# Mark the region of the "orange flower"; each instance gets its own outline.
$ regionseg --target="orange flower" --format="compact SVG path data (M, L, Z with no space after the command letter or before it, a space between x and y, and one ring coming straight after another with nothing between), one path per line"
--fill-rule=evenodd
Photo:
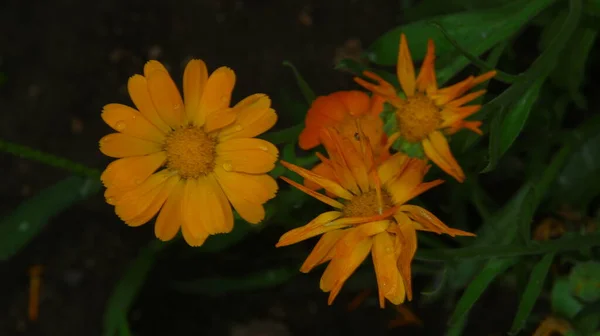
M384 99L375 95L370 98L366 93L359 91L339 91L326 96L318 97L313 103L307 114L305 121L305 127L299 137L299 146L306 151L321 144L320 132L325 128L332 127L349 140L358 151L361 143L358 138L359 130L367 137L374 153L377 158L382 160L389 157L389 147L386 148L387 137L383 129L383 123L379 116L383 109ZM334 178L333 171L329 169L327 165L321 163L312 168L313 172L331 179ZM305 185L311 189L316 190L321 189L318 185L305 179Z
M317 184L342 200L337 200L307 188L282 176L286 182L336 209L323 213L305 226L291 230L282 236L276 246L287 246L321 234L321 238L300 269L303 273L322 263L331 261L321 279L321 290L330 292L329 305L333 302L344 283L367 256L371 252L378 282L380 306L384 306L385 298L397 305L405 301L405 297L412 300L411 279L411 262L417 247L416 229L441 234L473 236L471 233L449 228L430 212L418 206L405 204L410 199L443 182L439 180L423 183L423 177L430 167L422 160L410 158L401 153L397 153L377 167L367 137L361 136L364 151L356 149L348 138L343 138L335 129L326 129L321 132L330 159L321 156L323 163L339 177L335 181L289 163L281 162L284 166Z
M491 71L476 77L471 76L461 82L442 89L438 89L434 66L435 54L433 41L429 39L427 52L418 76L415 79L415 71L405 35L401 34L397 70L397 76L407 99L403 99L397 96L395 88L376 74L369 72L363 74L378 83L372 84L360 78L354 78L357 83L383 97L396 108L396 116L399 134L403 137L405 141L422 144L425 155L443 170L460 182L464 182L465 174L451 152L446 137L441 131L452 134L463 128L467 128L479 134L481 122L477 121L465 121L464 119L477 112L482 107L478 105L464 105L483 95L487 91L481 90L466 94L466 92L477 85L494 77L497 72Z
M107 156L119 158L107 167L101 178L107 188L105 194L107 202L114 205L116 214L130 226L139 226L149 221L160 211L155 224L156 237L164 241L172 239L181 228L185 240L192 246L201 246L209 234L231 232L234 221L231 205L249 223L259 223L266 215L262 204L275 196L277 185L274 179L266 174L273 168L278 156L278 149L269 142L253 138L275 125L277 117L274 110L270 108L270 100L265 94L255 94L230 107L231 94L235 83L235 73L227 67L218 68L209 76L204 61L194 59L188 63L183 76L183 99L165 67L155 60L145 64L144 76L135 75L128 80L128 91L138 110L122 104L109 104L104 107L102 117L106 123L118 132L103 137L100 141L100 150Z
M549 316L543 320L533 334L533 336L541 336L562 335L566 335L573 331L572 326L565 320L557 317Z

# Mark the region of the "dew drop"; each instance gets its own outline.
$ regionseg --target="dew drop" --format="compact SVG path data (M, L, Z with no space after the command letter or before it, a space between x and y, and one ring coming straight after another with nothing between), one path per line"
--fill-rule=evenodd
M390 254L394 252L393 248L388 246L388 247L385 248L385 253Z
M244 128L240 125L236 125L234 129L237 133L238 132L242 130Z
M138 117L136 115L132 115L131 119L134 120Z
M269 149L268 147L263 145L264 146L259 146L259 149L267 152Z
M181 105L179 104L174 104L173 106L173 110L177 110L181 108Z
M112 197L108 197L106 200L107 203L111 205L114 205L115 201L116 200Z
M227 162L222 165L222 166L224 170L229 172L233 170L233 167L231 163Z
M126 127L126 123L123 121L118 121L115 125L116 130L121 131L123 131Z

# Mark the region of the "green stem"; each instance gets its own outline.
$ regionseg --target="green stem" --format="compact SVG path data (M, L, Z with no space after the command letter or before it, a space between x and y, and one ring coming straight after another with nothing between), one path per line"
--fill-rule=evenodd
M472 259L487 259L495 257L510 257L543 254L553 252L560 252L580 250L589 248L600 245L600 233L595 233L583 236L578 236L571 238L566 238L544 242L535 242L527 246L518 245L514 244L478 247L470 247L454 249L419 250L414 259L426 261L451 261L457 259L471 258Z
M0 151L12 154L19 157L40 162L44 164L69 171L75 174L98 179L101 174L99 170L92 168L86 166L62 157L57 156L40 151L23 145L16 144L0 139Z

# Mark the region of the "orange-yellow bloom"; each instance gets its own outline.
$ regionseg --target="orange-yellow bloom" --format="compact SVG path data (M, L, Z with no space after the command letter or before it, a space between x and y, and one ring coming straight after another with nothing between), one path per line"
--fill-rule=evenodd
M320 132L324 129L330 127L334 128L344 137L348 139L356 149L360 150L361 142L358 136L360 130L368 139L376 158L382 160L389 157L389 150L386 146L387 138L383 128L383 122L379 116L383 109L384 98L374 95L370 98L366 93L359 91L339 91L326 96L318 97L313 103L306 116L305 127L299 137L299 146L306 151L321 144ZM312 168L313 172L328 178L333 178L334 172L325 164L321 163ZM304 180L305 185L311 189L316 190L320 188L317 184L313 183L309 180Z
M291 230L282 236L277 244L278 247L293 244L318 235L323 235L300 269L303 273L322 263L330 262L322 277L320 286L323 291L330 292L329 300L331 304L348 278L370 253L373 259L378 284L380 305L384 307L385 298L397 305L405 301L405 297L412 300L411 279L411 262L417 247L416 229L441 234L473 236L471 233L449 228L430 212L419 206L404 204L411 199L444 181L439 180L423 183L423 178L429 167L423 160L410 158L399 152L377 166L367 138L363 136L364 145L360 151L350 144L351 139L343 138L334 128L322 131L323 141L330 158L322 157L323 163L335 173L336 179L330 179L289 163L282 162L284 166L317 184L339 199L330 198L284 177L282 179L313 197L335 208L335 210L323 213L305 226Z
M253 138L274 126L277 118L274 110L270 108L270 100L265 94L255 94L230 107L231 94L235 83L235 73L227 67L218 68L209 76L205 63L200 60L193 60L188 63L183 76L183 98L164 66L155 60L145 64L143 76L135 75L129 79L128 90L136 109L120 104L109 104L104 107L102 119L117 132L107 135L100 140L100 150L106 155L117 159L107 167L101 178L106 188L105 196L108 203L113 204L117 215L130 226L139 226L149 221L159 212L155 226L156 237L165 241L173 238L180 228L187 243L192 246L201 246L208 235L231 232L234 221L231 205L249 223L259 223L265 216L263 204L276 195L277 183L266 173L273 169L278 156L278 149L267 141Z
M383 97L396 108L396 118L398 126L398 131L405 141L422 144L425 155L443 170L461 183L465 178L464 172L452 154L445 136L441 131L452 134L463 128L467 128L479 134L481 122L477 121L465 121L464 119L477 112L482 107L478 105L464 105L485 94L485 89L466 94L473 87L494 77L497 72L491 71L476 77L471 76L461 82L438 90L434 64L435 60L434 42L429 39L427 52L417 78L405 35L401 34L397 68L397 76L401 86L407 98L403 99L398 97L394 87L377 75L371 72L365 72L364 75L378 83L376 85L359 78L354 78L357 83Z
M572 326L565 320L557 317L549 316L543 320L533 334L533 336L541 336L562 335L566 335L573 330Z

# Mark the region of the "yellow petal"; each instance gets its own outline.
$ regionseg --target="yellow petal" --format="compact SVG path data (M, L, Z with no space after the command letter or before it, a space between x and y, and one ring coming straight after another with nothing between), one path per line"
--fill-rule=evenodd
M428 42L427 52L420 69L419 74L416 81L417 90L424 93L431 94L437 91L437 83L435 71L435 48L433 40L429 39Z
M232 93L236 80L235 73L230 68L224 67L220 67L211 74L208 79L205 86L200 103L200 110L193 120L194 123L198 125L203 125L202 121L207 120L210 114L228 108L230 103Z
M153 205L153 201L157 198L162 197L166 198L169 194L161 193L167 184L167 180L174 176L173 174L165 170L164 170L151 176L144 182L137 187L131 190L126 192L113 202L115 205L115 211L118 216L129 225L138 226L146 222L134 221L134 219L142 214L146 211ZM161 206L157 206L152 216L156 213Z
M157 238L163 241L168 241L175 237L183 222L182 211L182 198L183 200L185 181L181 179L173 188L170 194L162 208L156 220L155 227L155 234Z
M367 238L374 236L384 231L388 228L391 223L389 220L380 220L359 225L351 229L346 235L336 246L336 251L335 258L340 258L352 253L353 248L354 249L355 245Z
M333 199L328 196L315 191L308 188L294 181L283 176L280 176L280 178L289 184L295 187L301 191L318 200L333 207L341 210L344 206L343 204Z
M371 250L372 242L372 238L366 238L362 241L357 243L352 250L352 252L342 258L335 256L329 264L322 277L320 283L320 288L325 292L331 292L328 300L328 304L331 305L341 289L344 283L365 259Z
M180 181L180 177L176 175L173 175L166 180L160 188L158 192L149 205L144 211L139 214L134 218L127 222L129 226L138 226L148 222L157 214L163 205L170 195L175 185Z
M115 130L119 132L127 135L145 140L152 141L160 144L163 143L166 134L161 131L136 110L128 106L120 104L109 104L104 107L101 116L106 123Z
M403 279L406 295L410 302L412 299L412 283L411 264L417 248L417 240L416 231L412 225L399 225L398 228L397 234L401 235L401 249L398 253L398 257L397 266Z
M435 232L448 234L454 237L455 235L466 236L475 236L474 234L467 232L451 228L446 225L440 220L432 213L425 209L419 206L411 205L404 205L399 208L399 211L403 212L407 212L412 219L420 224L425 228Z
M424 139L422 143L426 156L447 173L453 177L459 182L463 182L465 178L463 170L453 156L451 152L447 141L443 134L438 131L435 131L430 134L428 139Z
M209 234L228 233L233 229L233 216L231 208L223 192L213 176L208 174L208 176L193 180L188 180L185 192L185 200L183 205L184 217L184 223L194 238L202 237L205 233Z
M133 188L142 183L161 166L166 161L167 157L165 152L158 152L153 154L142 156L129 157L116 160L110 163L102 174L101 179L104 185L108 188L129 189Z
M383 185L388 184L391 179L395 177L402 172L405 168L409 161L409 157L403 153L398 152L383 162L378 168L378 174L380 181Z
M253 175L235 172L227 172L221 166L216 166L215 169L216 178L229 201L241 217L248 222L252 224L256 224L263 220L265 215L263 204L274 197L278 188L277 184L273 178L265 174Z
M465 95L446 104L446 106L451 107L455 107L453 108L459 107L476 99L483 95L487 92L486 90L482 89Z
M162 151L162 145L123 134L119 133L113 133L103 137L100 141L100 151L104 154L110 157L117 158L146 155Z
M274 110L270 108L271 101L268 96L261 94L254 94L244 99L234 106L233 109L237 115L236 121L232 124L220 131L220 138L223 140L234 138L249 138L254 137L263 133L270 129L277 122L277 116Z
M339 240L345 234L345 230L335 230L323 234L317 244L312 251L305 261L300 269L300 272L307 273L314 268L314 267L330 260L331 259L327 259L328 256L332 257L333 255L332 251L335 245Z
M128 82L128 90L131 98L137 108L143 116L155 126L163 132L168 132L172 129L160 118L148 91L148 86L146 78L140 75L133 75Z
M404 34L401 34L398 57L397 66L397 76L402 88L402 89L407 96L413 96L415 92L415 72L413 63L409 48Z
M349 200L353 198L354 196L340 185L335 182L315 174L312 172L298 166L288 163L284 161L280 161L283 166L295 172L304 178L308 179L321 186L326 190L339 197Z
M440 128L450 127L452 125L472 115L477 112L481 109L481 105L471 105L467 106L453 108L450 107L446 108L440 112L443 122L441 123Z
M207 231L209 234L224 233L228 233L232 231L234 224L233 212L228 200L221 187L217 181L215 176L212 174L206 177L209 186L208 191L205 195L206 199L204 203L207 208L215 209L213 211L207 212L207 215L212 214L212 218L206 220Z
M211 208L205 207L204 203L206 190L208 186L205 180L200 181L197 179L187 179L183 190L182 209L182 215L183 219L182 226L190 235L194 240L203 238L208 234L205 219L206 213L214 210Z
M147 62L146 62L144 66L144 76L147 77L153 72L156 71L161 71L169 73L165 66L161 63L155 60L151 60Z
M329 211L321 214L304 226L289 231L282 236L276 246L279 247L290 245L311 238L320 234L338 229L344 226L335 226L327 225L336 219L341 217L342 213L338 211Z
M229 108L223 108L225 109L218 110L213 112L207 116L204 126L204 130L208 133L221 129L227 126L232 124L235 120L237 115L235 109Z
M189 61L185 69L183 77L183 89L185 108L186 117L189 122L195 120L199 117L200 109L200 102L208 76L208 71L204 61L198 59L194 59ZM198 124L200 125L204 124L204 120L198 120Z
M385 297L392 293L394 293L398 284L399 273L397 268L397 264L395 252L394 240L389 233L384 231L374 236L373 240L372 255L378 286L380 306L383 309L385 305Z
M164 122L172 128L176 128L182 125L185 119L185 114L183 102L179 92L175 84L172 79L166 71L158 70L154 70L147 76L149 92L158 114Z

